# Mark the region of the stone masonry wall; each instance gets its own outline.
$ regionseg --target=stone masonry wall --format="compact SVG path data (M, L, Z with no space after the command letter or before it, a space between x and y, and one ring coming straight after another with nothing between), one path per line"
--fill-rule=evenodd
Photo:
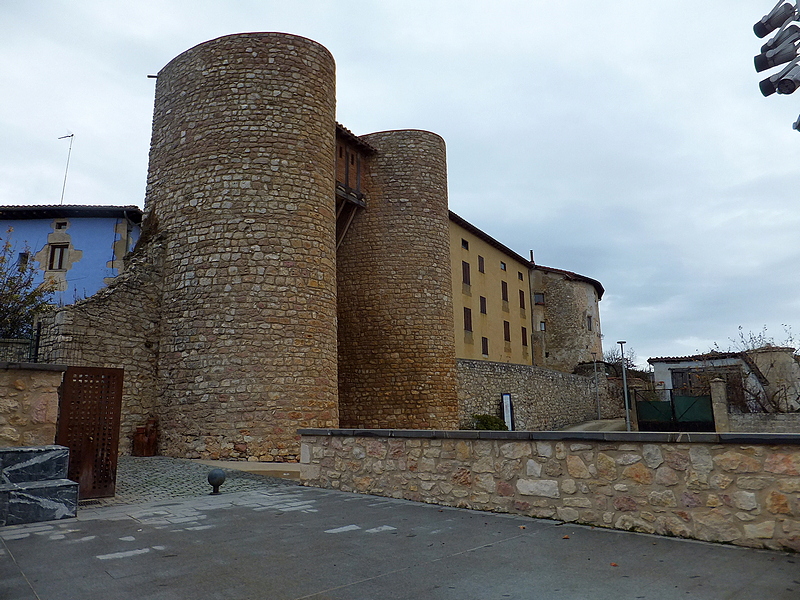
M17 365L12 366L0 363L0 447L37 446L53 444L55 440L59 401L58 391L63 377L63 368L35 365L30 368Z
M769 433L795 433L800 434L800 413L749 413L745 414L737 413L728 413L730 430L734 432Z
M175 58L158 73L145 210L166 240L160 358L162 454L194 458L228 458L270 461L294 460L299 452L298 426L338 426L337 393L334 148L335 144L335 64L327 49L306 38L280 33L253 33L226 36L198 45Z
M365 176L366 208L356 216L338 254L339 304L339 395L342 426L430 428L454 428L458 426L456 388L455 348L452 300L445 148L443 139L430 132L412 130L375 133L362 138L378 151L369 157Z
M307 430L303 437L303 484L480 510L510 513L618 529L770 549L800 551L800 437L793 443L746 440L719 443L723 435L706 434L707 442L676 442L678 434L583 433L584 439L559 439L552 434L532 433L525 439L503 432L473 432L390 431L346 432Z
M159 393L157 371L160 325L159 317L161 298L161 270L163 258L163 244L159 237L148 234L126 260L126 270L109 285L86 300L62 308L43 321L40 348L40 362L78 366L124 368L122 407L119 451L124 454L129 454L135 427L143 425L149 417L158 417L157 400Z
M511 393L516 429L534 431L557 430L585 421L597 419L597 401L593 378L569 374L539 367L485 361L458 359L458 375L459 419L461 428L470 428L472 414L490 414L501 417L501 393ZM598 378L602 418L615 418L625 415L621 396L609 394L609 387L605 378L600 373Z

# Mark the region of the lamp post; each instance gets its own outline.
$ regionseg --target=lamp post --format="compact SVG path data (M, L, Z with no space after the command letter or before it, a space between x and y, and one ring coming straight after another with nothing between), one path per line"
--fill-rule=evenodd
M594 373L594 378L596 397L598 420L602 419L601 412L601 408L599 396L598 379L597 375L596 356L597 352L590 352L593 357Z
M627 431L631 432L630 407L627 383L626 368L624 354L624 345L627 341L618 341L617 343L620 345L622 370L624 399L626 414L626 427Z

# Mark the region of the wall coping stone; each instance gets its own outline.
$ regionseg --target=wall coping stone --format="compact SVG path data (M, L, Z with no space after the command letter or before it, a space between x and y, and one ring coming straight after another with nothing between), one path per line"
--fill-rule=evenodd
M63 372L67 370L68 366L66 365L52 364L32 363L22 362L24 363L14 362L0 362L0 370L23 370L46 371L58 371Z
M715 433L693 432L639 432L565 431L490 431L468 430L419 430L397 429L349 429L306 428L297 430L299 435L312 436L418 438L441 439L506 439L510 441L517 440L588 440L614 442L687 443L718 443L784 445L800 445L800 433Z

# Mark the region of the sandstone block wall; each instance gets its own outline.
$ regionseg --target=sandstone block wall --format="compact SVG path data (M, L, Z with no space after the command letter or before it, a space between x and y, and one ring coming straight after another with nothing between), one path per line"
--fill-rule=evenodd
M649 434L583 434L586 439L559 439L552 434L531 433L525 438L501 432L481 432L485 439L478 439L478 432L371 432L369 438L313 429L304 433L303 484L466 508L518 514L620 529L762 548L800 551L800 438L791 443L771 443L766 435L762 441L722 442L723 436L706 434L707 442L676 443L677 434L650 434L651 442L643 441Z
M44 367L37 365L30 368L15 366L11 368L7 365L0 364L0 447L37 446L54 444L58 415L59 397L58 392L63 376L63 369L58 367Z
M158 417L157 402L160 390L157 376L160 327L159 315L161 302L161 265L163 258L163 244L161 239L151 237L127 258L125 272L114 280L110 285L84 301L61 308L54 314L43 320L39 360L44 363L80 366L124 368L124 372L119 451L124 454L129 453L135 428L143 424L151 417Z
M158 75L145 212L153 219L166 243L159 366L162 452L173 456L267 460L294 460L299 449L298 426L337 426L337 397L335 229L334 200L335 95L334 60L324 47L308 39L280 33L254 33L222 37L196 46L171 61Z
M368 159L365 174L366 209L357 214L338 253L339 303L339 401L342 426L430 428L456 428L458 423L456 391L455 349L452 301L445 147L443 139L427 131L388 131L362 137L378 151Z
M495 362L459 359L457 365L460 427L467 429L471 427L471 414L483 414L502 415L501 395L509 392L512 396L516 429L536 431L557 430L585 421L597 419L597 403L594 378L570 374L539 367ZM620 395L611 393L606 378L598 373L598 382L602 419L624 416L623 400Z

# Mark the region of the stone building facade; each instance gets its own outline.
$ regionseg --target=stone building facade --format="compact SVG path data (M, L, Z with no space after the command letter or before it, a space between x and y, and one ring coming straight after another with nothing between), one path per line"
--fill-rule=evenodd
M271 461L297 461L301 427L342 427L454 429L460 425L454 315L445 144L437 134L416 130L388 131L357 137L335 121L335 64L329 52L314 41L280 32L230 35L198 45L175 58L158 73L142 237L123 274L96 296L58 311L43 343L54 358L64 362L125 368L121 451L128 451L132 432L149 418L159 419L159 452L173 456ZM528 320L531 312L529 273L522 280Z

